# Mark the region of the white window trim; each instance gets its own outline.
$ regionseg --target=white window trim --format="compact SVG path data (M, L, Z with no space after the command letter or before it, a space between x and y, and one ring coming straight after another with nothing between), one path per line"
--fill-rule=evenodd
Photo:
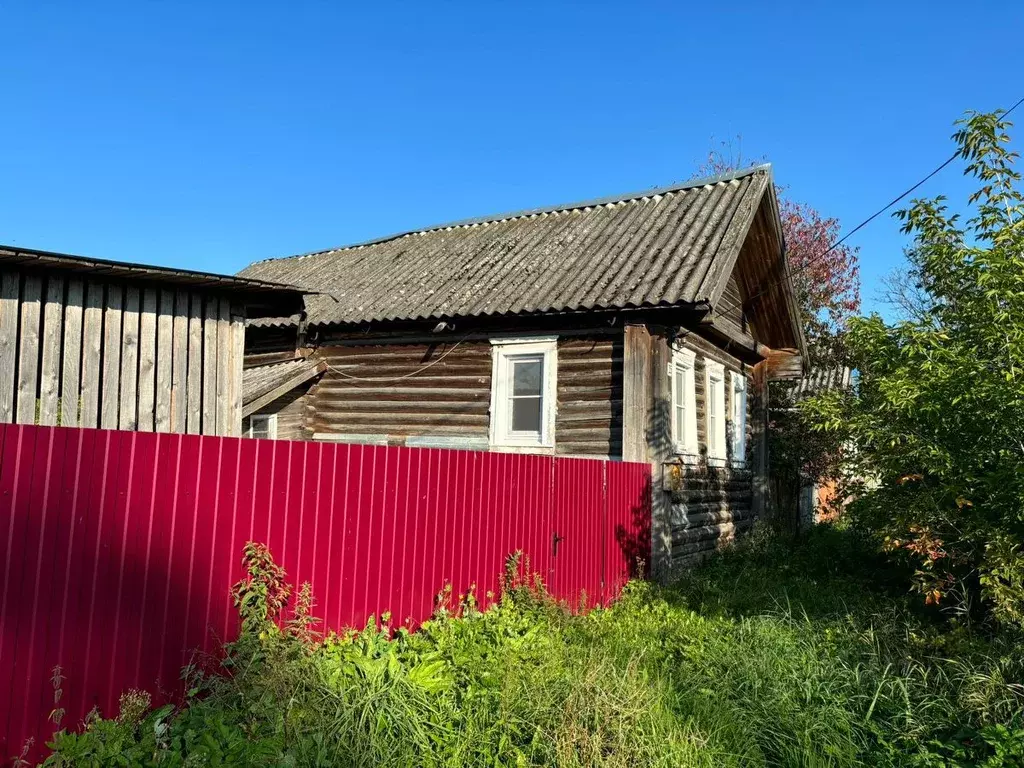
M699 454L696 411L695 378L696 355L692 350L681 348L674 349L668 371L671 395L670 412L670 426L674 452L689 461L696 460ZM685 397L683 405L684 413L683 434L678 434L676 414L677 403L681 395ZM677 392L676 373L682 371L684 382L684 393Z
M741 467L745 466L746 460L746 434L747 412L747 379L743 373L730 372L730 385L732 396L732 462L734 466Z
M489 441L491 447L512 450L553 449L555 445L555 430L557 387L557 336L536 336L532 337L497 337L490 339L492 346L492 368ZM502 370L508 356L538 354L543 355L543 368L541 426L540 435L518 435L511 432L511 411L505 405L508 400L508 381Z
M707 443L707 457L710 464L722 466L726 460L726 431L725 424L727 416L726 407L724 365L705 359L705 424ZM716 396L716 388L720 388L721 397L718 422L713 435L711 431L711 399Z
M253 425L256 420L266 421L267 426L268 437L262 439L277 439L277 414L251 414L249 417L248 428L244 436L251 438L253 437Z

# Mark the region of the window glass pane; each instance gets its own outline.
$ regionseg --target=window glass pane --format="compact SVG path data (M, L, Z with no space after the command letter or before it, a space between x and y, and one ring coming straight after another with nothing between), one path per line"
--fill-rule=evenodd
M512 431L517 432L528 432L541 433L541 425L542 397L516 397L512 399Z
M513 367L513 388L512 395L517 396L537 396L541 395L542 375L542 358L537 357L514 360L512 361Z
M252 418L251 423L251 436L254 438L266 439L270 438L269 419L265 418Z
M725 451L724 440L724 381L719 375L711 375L708 382L710 390L707 394L708 424L708 449L710 456L721 457Z

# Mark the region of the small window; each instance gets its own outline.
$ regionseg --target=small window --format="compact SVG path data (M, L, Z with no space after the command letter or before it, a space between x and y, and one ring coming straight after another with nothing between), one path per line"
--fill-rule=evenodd
M255 414L248 417L243 426L243 436L251 438L264 439L277 439L277 414Z
M671 396L671 430L674 453L689 456L698 455L695 383L695 354L689 349L675 349L673 353L669 369Z
M726 458L726 438L725 385L724 368L721 364L705 360L705 399L707 438L707 455L709 460L720 462Z
M543 339L515 339L493 340L491 416L490 445L497 447L553 447L557 354L556 340L551 336Z
M746 437L747 391L747 382L744 374L732 372L731 377L732 399L732 459L734 464L741 466L745 464Z

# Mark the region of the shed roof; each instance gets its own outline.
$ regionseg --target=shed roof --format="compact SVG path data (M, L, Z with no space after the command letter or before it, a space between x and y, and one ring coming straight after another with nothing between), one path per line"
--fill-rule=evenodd
M309 291L294 286L245 276L234 276L94 258L0 244L0 266L52 270L81 275L88 278L110 280L128 280L200 290L211 290L238 295L250 307L250 314L294 312L303 308L303 295Z
M267 400L279 396L282 390L289 390L307 381L325 370L327 365L322 361L311 357L251 367L243 369L242 396L243 416L247 415L263 405Z
M845 366L813 367L805 376L800 379L792 392L792 398L797 401L830 391L849 391L853 389L854 375L851 368Z
M324 294L306 298L307 319L311 324L352 323L513 314L696 305L709 302L731 271L761 201L772 188L770 166L764 165L733 173L660 189L450 223L315 253L256 262L239 273L245 278L289 282ZM279 318L277 323L293 322L295 318Z

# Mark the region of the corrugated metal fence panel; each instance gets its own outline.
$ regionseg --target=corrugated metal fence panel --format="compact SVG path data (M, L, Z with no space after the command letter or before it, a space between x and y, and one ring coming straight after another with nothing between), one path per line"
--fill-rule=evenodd
M0 715L0 759L17 754L28 737L41 746L53 732L51 671L58 663L63 671L64 727L76 728L92 706L113 715L120 692L134 686L164 697L176 694L181 667L237 633L237 620L228 587L242 576L241 553L246 540L266 542L295 585L309 580L324 627L338 630L390 611L393 625L415 626L435 611L435 596L450 583L454 602L472 590L484 607L498 596L507 555L522 550L530 572L539 573L556 596L577 608L584 592L590 607L617 595L649 538L650 469L645 465L481 452L293 442L1 424L0 429Z
M575 609L582 606L591 607L603 598L603 566L600 534L604 521L604 461L580 459L570 461L556 461L554 467L555 504L552 533L556 564L551 583L556 594L572 601L570 605Z
M649 572L651 539L651 473L648 465L633 463L609 462L604 464L606 474L605 519L601 540L604 550L606 582L605 600L615 599L628 579L646 576Z

